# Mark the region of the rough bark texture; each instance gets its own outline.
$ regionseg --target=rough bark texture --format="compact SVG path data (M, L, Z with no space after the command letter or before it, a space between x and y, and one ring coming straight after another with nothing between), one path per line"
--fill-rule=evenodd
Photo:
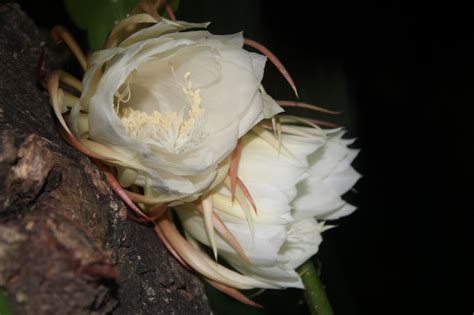
M126 218L127 208L113 193L101 174L89 159L69 147L59 138L46 93L41 90L36 81L35 70L44 43L36 27L16 4L0 5L0 287L4 288L13 314L209 314L210 310L200 281L177 263L166 251L150 226L135 223Z

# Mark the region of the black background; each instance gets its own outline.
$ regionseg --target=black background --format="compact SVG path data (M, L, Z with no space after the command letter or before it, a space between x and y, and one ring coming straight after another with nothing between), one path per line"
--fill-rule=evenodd
M470 200L472 188L472 146L473 126L471 119L473 100L473 5L423 3L412 1L399 1L364 4L357 2L352 4L330 1L306 10L275 7L272 19L280 19L288 15L298 16L302 24L281 36L293 47L299 46L301 50L326 60L337 58L343 59L358 119L357 134L362 152L355 165L366 177L357 185L360 211L344 221L342 229L332 231L331 240L335 244L351 301L360 314L469 314L473 313L472 264L468 257L472 249L471 221L467 214L474 209ZM342 299L332 303L340 306L340 314L352 314L353 309L343 308L345 296L333 287L333 296ZM313 43L302 46L310 35L314 39ZM276 30L282 30L281 24L276 24ZM300 26L304 31L297 35Z
M468 314L473 313L471 263L467 256L472 250L472 243L467 243L467 237L472 235L468 213L474 209L469 199L472 194L472 152L473 58L473 7L468 5L423 3L412 1L387 2L381 3L361 4L357 2L351 5L335 2L319 5L311 10L296 10L303 23L304 34L315 34L316 43L301 49L328 59L343 58L358 117L357 134L362 151L356 166L366 176L359 184L359 212L345 221L342 229L330 235L336 245L350 294L360 314ZM293 13L280 7L273 12L280 17ZM348 309L341 314L352 314Z
M472 266L472 220L470 215L474 208L471 201L474 179L471 164L473 160L473 131L474 5L460 2L374 1L345 3L340 1L212 1L182 0L177 16L183 20L212 21L211 31L218 33L245 31L245 35L262 42L279 56L302 89L301 100L314 102L311 84L321 82L333 68L343 74L343 87L326 95L317 87L316 101L323 100L334 108L343 107L345 114L339 119L347 125L350 135L358 138L356 145L362 150L354 165L363 177L356 186L358 193L347 196L359 208L354 214L340 221L338 228L327 232L319 256L323 267L322 274L336 314L470 314L474 313ZM22 1L25 8L44 28L60 23L72 26L65 16L60 2ZM273 96L286 97L291 94L276 72L269 67L269 73L264 82ZM312 73L318 73L318 66L328 69L324 78L311 80ZM346 97L336 95L343 88Z

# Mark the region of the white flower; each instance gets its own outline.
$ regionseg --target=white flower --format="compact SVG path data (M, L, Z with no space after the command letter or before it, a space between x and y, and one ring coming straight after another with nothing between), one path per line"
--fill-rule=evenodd
M206 31L178 32L190 28L202 28L208 25L182 22L174 22L163 19L159 23L136 32L123 40L118 46L97 52L91 56L88 69L84 77L81 98L71 111L69 125L72 131L92 150L109 158L107 163L117 167L119 180L125 188L134 184L145 187L145 194L149 196L174 196L165 201L187 197L191 200L197 198L201 192L222 179L218 174L226 174L224 161L234 149L238 139L264 118L268 118L283 110L260 88L266 57L243 50L243 38L241 33L230 35L213 35Z
M238 175L247 188L256 205L257 214L253 213L250 221L245 215L245 209L236 202L232 203L230 190L223 184L219 186L211 193L215 213L222 219L241 245L250 262L246 262L220 235L215 234L217 252L231 265L243 274L277 287L302 287L301 280L295 269L317 252L321 239L320 233L326 228L320 220L335 219L349 214L356 209L341 199L341 195L348 191L361 176L351 167L351 163L359 151L346 147L353 141L342 139L343 131L339 129L325 132L316 129L301 127L292 127L286 130L294 134L283 134L280 152L270 132L258 127L242 138L242 151L238 171ZM189 237L211 247L202 216L188 205L178 209L178 214Z
M179 31L204 27L208 25L171 21L147 14L136 14L120 22L111 33L104 49L92 55L88 61L66 30L58 26L52 33L67 43L86 72L82 82L63 71L53 71L47 82L52 107L62 127L63 138L78 150L95 159L114 189L130 208L140 215L137 220L153 220L156 233L177 260L200 274L214 286L247 304L256 305L235 289L302 287L301 280L295 269L316 252L321 241L321 232L325 231L324 221L350 214L356 209L340 198L361 176L350 166L358 151L347 148L351 141L342 139L343 131L338 129L324 132L315 125L311 128L298 126L306 119L284 116L259 123L283 110L264 90L261 84L266 57L243 50L243 34L217 36L205 31ZM293 81L279 60L260 44L247 39L246 43L265 53L279 69L296 92ZM218 254L238 271L231 270L212 260L198 243L210 246L217 260ZM175 206L181 219L188 242L179 231L168 208ZM280 100L281 104L323 110L313 105ZM81 93L80 100L70 91L60 88L60 83ZM154 24L129 35L140 24ZM69 111L67 125L62 115ZM99 160L115 168L110 171ZM282 126L279 121L291 123Z

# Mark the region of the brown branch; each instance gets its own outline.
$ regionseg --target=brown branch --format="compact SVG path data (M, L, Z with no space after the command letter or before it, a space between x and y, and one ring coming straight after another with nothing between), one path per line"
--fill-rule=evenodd
M0 286L5 290L13 314L143 314L209 314L210 310L200 281L171 257L154 233L152 226L137 223L127 219L127 209L121 200L117 198L102 174L89 159L66 144L58 135L55 121L52 117L47 95L36 81L36 66L43 50L41 37L35 25L15 4L0 5ZM61 60L46 48L45 68L50 70L52 61Z

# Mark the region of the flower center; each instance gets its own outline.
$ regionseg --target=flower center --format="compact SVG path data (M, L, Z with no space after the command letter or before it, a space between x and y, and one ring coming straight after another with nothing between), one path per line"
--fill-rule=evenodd
M206 134L204 126L204 109L200 106L202 102L199 89L193 89L192 84L189 78L191 74L188 71L184 76L185 86L181 89L186 97L187 105L178 112L171 112L161 113L155 110L151 114L128 107L122 107L120 110L120 118L129 136L133 138L147 143L159 149L163 149L171 153L183 153L190 150L202 141ZM128 97L123 97L125 103ZM126 95L130 93L129 89ZM187 114L184 110L187 109Z

